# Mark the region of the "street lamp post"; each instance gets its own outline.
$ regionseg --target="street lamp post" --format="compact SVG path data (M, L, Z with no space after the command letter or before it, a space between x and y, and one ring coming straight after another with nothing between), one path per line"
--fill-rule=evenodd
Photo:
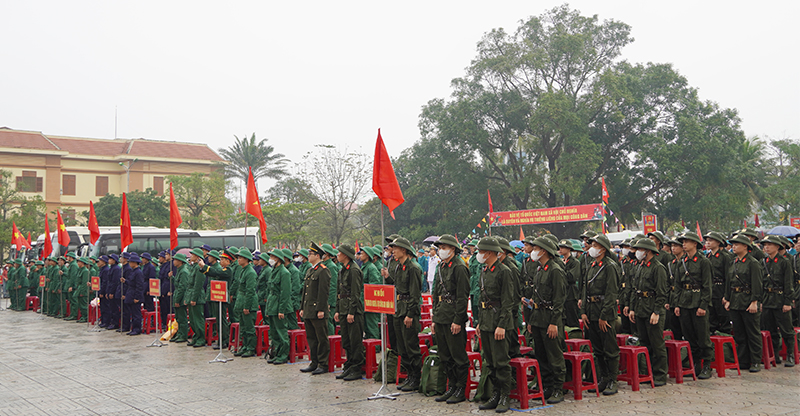
M138 160L138 158L135 158L126 165L123 162L119 162L119 165L123 167L126 171L127 177L127 192L130 192L130 170L134 163L135 164Z

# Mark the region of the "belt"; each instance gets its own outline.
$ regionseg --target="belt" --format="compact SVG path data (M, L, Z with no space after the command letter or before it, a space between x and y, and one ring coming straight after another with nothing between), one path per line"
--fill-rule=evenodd
M439 296L439 302L453 303L453 296L451 295L446 295L442 296Z
M713 282L714 285L724 285L725 281L721 279L714 279Z
M739 293L751 293L751 291L750 287L733 287L730 289L734 292Z
M533 305L533 309L545 309L552 310L553 306L552 302L541 301L543 302L535 303Z
M600 295L596 296L588 296L587 298L587 302L591 303L595 303L602 302L605 298L605 296L603 295Z
M482 301L481 304L481 308L483 309L487 309L491 308L498 307L501 305L501 301Z
M636 294L639 297L647 298L656 296L654 291L637 291Z
M771 293L775 293L782 294L783 292L783 288L777 287L773 287L769 288L765 288L764 290L767 292Z
M699 285L688 284L684 284L683 287L683 289L687 290L691 290L694 292L699 292L701 288L701 286Z
M397 300L410 300L411 298L410 294L397 294Z
M338 299L345 299L350 297L351 296L348 294L343 295L341 293L339 296L338 294Z

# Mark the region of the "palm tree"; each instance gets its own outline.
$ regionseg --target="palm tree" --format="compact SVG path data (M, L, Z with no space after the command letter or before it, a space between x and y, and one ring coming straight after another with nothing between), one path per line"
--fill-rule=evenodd
M262 139L256 143L255 132L249 138L245 136L241 139L234 135L236 141L228 148L220 149L220 153L228 163L225 168L226 175L231 178L238 178L246 183L248 178L248 171L251 167L255 182L262 178L279 179L287 174L286 165L289 161L284 154L276 153L274 147L267 144L268 139Z

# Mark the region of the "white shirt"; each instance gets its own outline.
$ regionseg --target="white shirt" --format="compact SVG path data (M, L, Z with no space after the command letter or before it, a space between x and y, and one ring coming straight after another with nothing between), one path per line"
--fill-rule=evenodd
M433 282L435 275L436 269L441 260L440 260L438 256L433 256L428 258L428 264L427 279L429 282Z

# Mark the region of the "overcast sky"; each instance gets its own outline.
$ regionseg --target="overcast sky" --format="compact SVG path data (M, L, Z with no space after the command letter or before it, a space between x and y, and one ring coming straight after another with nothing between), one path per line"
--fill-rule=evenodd
M313 144L326 143L372 152L379 126L391 156L396 156L419 138L418 119L421 107L431 99L450 96L450 80L463 75L483 34L500 26L513 33L520 21L563 3L559 1L292 2L64 1L0 1L2 60L0 67L0 126L78 137L114 138L116 106L118 112L117 137L208 143L214 150L230 145L234 135L268 138L277 150L297 163ZM635 42L623 49L623 58L633 62L670 62L704 98L739 110L747 136L800 139L800 44L796 20L800 14L800 1L591 1L571 1L580 12L630 24Z

